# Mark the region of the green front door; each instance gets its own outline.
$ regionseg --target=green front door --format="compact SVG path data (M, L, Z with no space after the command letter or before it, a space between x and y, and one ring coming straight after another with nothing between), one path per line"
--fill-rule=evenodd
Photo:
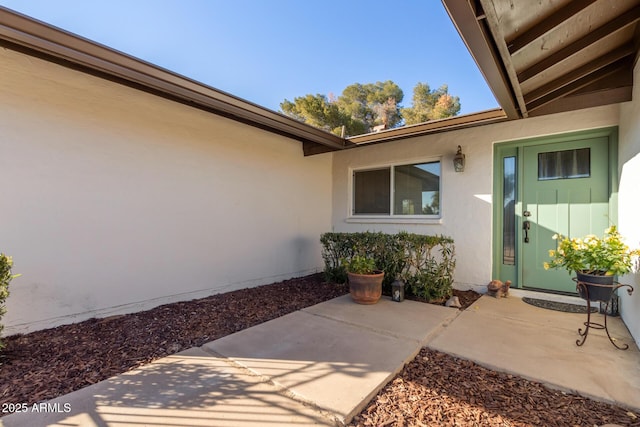
M519 222L521 234L520 253L516 264L521 271L521 287L525 287L558 292L575 292L575 284L566 270L544 270L543 263L549 260L549 250L556 248L556 241L551 238L555 233L573 237L581 237L588 234L602 235L604 230L612 223L609 213L610 186L609 181L609 136L601 136L561 142L521 146L522 160L522 186L521 209Z

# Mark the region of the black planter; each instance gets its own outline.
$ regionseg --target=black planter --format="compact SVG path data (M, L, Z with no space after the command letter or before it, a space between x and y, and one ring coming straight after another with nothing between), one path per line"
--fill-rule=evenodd
M580 272L576 272L578 285L577 288L580 297L586 300L593 301L600 301L607 302L610 300L615 287L614 276L597 275L585 274Z

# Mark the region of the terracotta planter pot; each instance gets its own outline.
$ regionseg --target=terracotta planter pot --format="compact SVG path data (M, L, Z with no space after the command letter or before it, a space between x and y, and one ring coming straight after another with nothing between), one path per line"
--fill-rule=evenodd
M614 276L597 275L585 274L580 272L576 272L578 284L577 287L578 292L581 298L591 301L599 301L608 302L611 298L615 286L614 281Z
M380 271L373 274L367 275L348 273L347 272L349 284L350 294L354 302L361 304L376 304L381 297L382 293L382 284L384 277L384 272Z

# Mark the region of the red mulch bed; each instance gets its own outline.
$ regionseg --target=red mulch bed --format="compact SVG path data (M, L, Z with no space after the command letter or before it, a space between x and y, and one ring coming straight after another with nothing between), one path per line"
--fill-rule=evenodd
M413 361L406 365L402 372L384 388L354 420L350 426L462 426L522 427L545 426L551 427L578 426L590 427L614 424L625 426L640 426L640 415L619 407L550 389L540 384L511 375L490 370L471 362L429 349L424 347Z
M347 293L347 286L324 282L323 276L318 274L259 287L240 290L191 301L169 304L143 312L101 319L96 319L4 339L7 348L0 354L0 406L9 403L25 403L29 405L63 395L179 351L205 343L292 312ZM621 425L640 426L640 421L621 408L546 389L542 386L519 378L491 371L469 362L423 348L421 353L384 389L354 421L353 425L364 426L454 425L459 426L589 426L616 423ZM481 296L472 291L455 291L465 309Z

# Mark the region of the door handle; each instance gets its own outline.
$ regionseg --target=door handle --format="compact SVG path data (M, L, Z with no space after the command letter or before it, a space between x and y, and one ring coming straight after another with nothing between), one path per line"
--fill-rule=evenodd
M530 221L526 220L524 221L523 222L524 237L524 241L525 243L529 243L529 238L528 233L530 229Z

